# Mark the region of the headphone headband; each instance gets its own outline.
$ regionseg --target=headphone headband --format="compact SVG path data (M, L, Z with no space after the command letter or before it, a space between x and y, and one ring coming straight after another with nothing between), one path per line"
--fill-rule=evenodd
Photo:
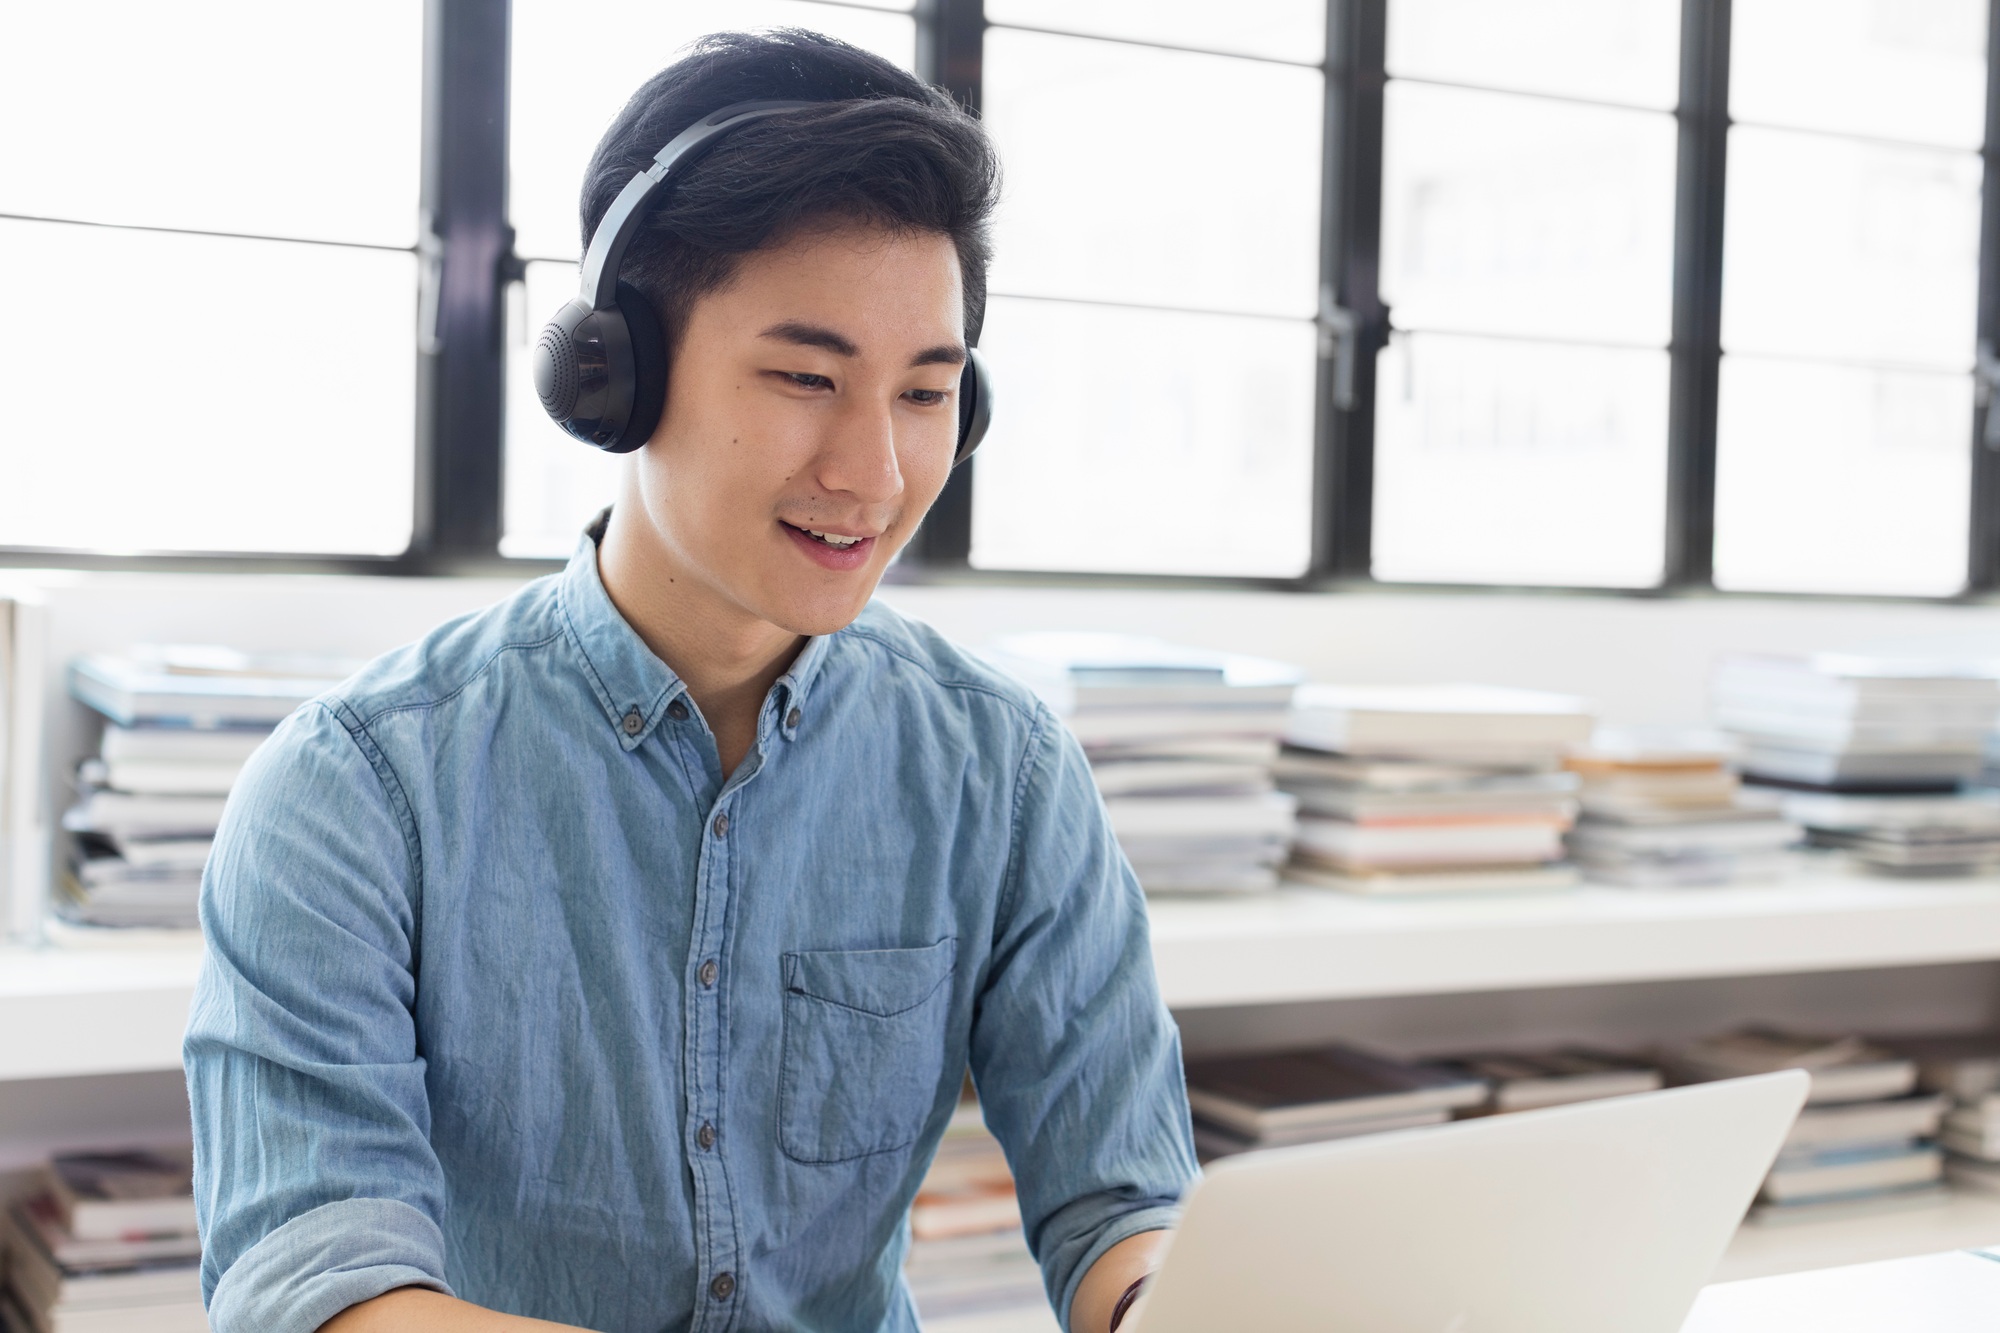
M729 131L770 116L820 105L810 101L764 100L732 104L702 117L674 137L619 193L596 226L582 264L579 294L546 325L532 352L532 373L537 394L552 419L575 438L607 452L624 453L642 447L656 426L666 398L667 350L657 315L644 295L618 278L625 253L650 208L687 167ZM983 360L971 349L959 381L956 465L970 455L986 432L993 394Z
M616 290L624 253L655 198L675 176L675 168L690 164L724 135L744 125L783 112L808 108L813 102L772 100L740 103L725 107L692 123L656 154L652 165L632 178L616 198L595 229L582 268L580 298L601 312L616 306Z

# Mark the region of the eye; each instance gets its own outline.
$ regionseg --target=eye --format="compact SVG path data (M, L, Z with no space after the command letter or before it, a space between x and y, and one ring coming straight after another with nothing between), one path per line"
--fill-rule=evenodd
M803 388L817 390L834 388L833 381L828 377L814 373L798 372L780 372L784 378Z
M907 396L916 403L923 406L932 406L944 404L950 396L948 391L928 389L914 389L907 392Z

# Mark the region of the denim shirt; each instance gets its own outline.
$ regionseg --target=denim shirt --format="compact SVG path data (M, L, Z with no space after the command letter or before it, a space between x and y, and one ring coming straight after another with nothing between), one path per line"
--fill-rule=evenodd
M588 535L565 571L387 656L288 719L252 761L231 798L201 894L208 951L186 1035L206 1297L216 1333L308 1333L347 1306L401 1286L432 1287L496 1309L610 1332L916 1329L902 1275L909 1205L970 1070L1017 1177L1026 1234L1061 1316L1091 1263L1122 1238L1172 1223L1174 1203L1195 1172L1175 1029L1156 991L1142 900L1073 738L1031 694L918 624L874 603L847 629L811 640L764 700L753 750L728 776L699 708L608 601Z

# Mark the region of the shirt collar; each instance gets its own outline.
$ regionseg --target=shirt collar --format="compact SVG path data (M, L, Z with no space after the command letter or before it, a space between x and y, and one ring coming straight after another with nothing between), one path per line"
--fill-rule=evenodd
M686 684L645 643L615 607L603 585L598 565L598 547L609 513L608 507L585 529L559 583L559 603L595 696L626 750L641 745L675 701L686 694ZM812 636L776 684L785 691L776 719L786 739L794 738L799 724L793 721L795 709L802 716L813 685L827 657L831 635Z

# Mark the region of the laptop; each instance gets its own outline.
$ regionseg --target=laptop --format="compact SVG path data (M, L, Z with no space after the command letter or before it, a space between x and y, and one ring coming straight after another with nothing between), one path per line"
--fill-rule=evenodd
M1790 1071L1224 1159L1192 1187L1156 1277L1121 1328L1142 1333L1208 1333L1236 1329L1270 1333L1676 1333L1711 1275L1806 1098L1809 1075Z

